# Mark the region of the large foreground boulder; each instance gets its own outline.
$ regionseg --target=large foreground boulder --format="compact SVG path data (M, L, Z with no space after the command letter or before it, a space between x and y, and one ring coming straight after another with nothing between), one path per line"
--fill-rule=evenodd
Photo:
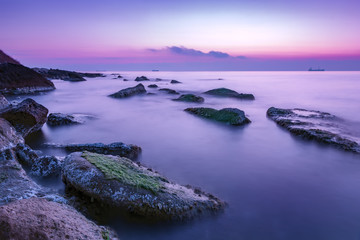
M283 127L293 134L308 139L323 143L332 145L345 150L360 153L360 138L347 129L347 122L331 114L324 112L294 108L296 109L284 109L272 107L267 110L267 116L276 122L279 126Z
M190 102L200 103L204 102L204 98L200 96L197 96L193 94L182 94L181 96L175 99L173 99L173 101Z
M223 97L228 97L240 99L249 100L254 100L255 98L253 94L249 94L239 93L233 90L225 88L216 88L218 89L214 89L204 92L204 94Z
M135 214L160 219L184 219L191 218L200 214L215 212L223 209L225 205L222 201L210 194L203 193L202 191L172 183L154 171L128 159L109 155L103 155L87 152L77 152L71 154L66 157L63 168L63 180L68 187L75 189L90 198L114 208L123 209Z
M198 116L216 121L225 123L231 125L238 126L246 124L251 122L245 115L244 111L241 110L236 108L226 108L219 110L214 109L210 108L186 108L185 111Z
M15 128L24 137L33 132L40 130L43 125L47 120L48 109L43 106L44 105L39 104L32 99L29 98L24 100L19 104L10 106L4 109L0 110L0 116L10 122Z
M33 198L16 201L4 206L0 207L0 239L27 240L68 239L86 239L90 240L113 239L117 239L114 233L107 228L99 226L89 220L72 208L66 205L48 201L40 198Z
M58 144L46 144L46 146L51 147L58 148L62 148L71 153L72 152L78 152L87 151L102 154L107 154L124 157L134 160L137 159L141 152L141 147L131 144L127 144L120 142L116 142L109 144L99 143L77 144L64 144L66 145Z
M139 84L134 87L128 87L130 88L123 89L113 94L109 95L110 97L117 98L123 98L130 97L132 96L146 93L146 92L145 88L143 84Z
M53 90L56 88L53 83L45 78L41 75L33 70L24 66L18 64L8 63L0 64L0 92L6 94L27 94L37 92Z

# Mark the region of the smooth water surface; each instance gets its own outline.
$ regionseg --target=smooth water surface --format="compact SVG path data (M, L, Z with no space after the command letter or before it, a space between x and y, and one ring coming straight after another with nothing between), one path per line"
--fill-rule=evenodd
M34 148L44 150L46 154L62 155L62 152L43 148L42 143L85 143L100 142L109 143L117 141L139 145L143 150L140 162L157 170L173 181L199 187L218 196L229 204L224 213L184 223L150 225L128 221L120 217L107 223L117 230L121 239L310 239L343 240L360 239L360 156L293 136L266 117L266 111L271 106L283 108L302 108L329 112L349 121L349 129L359 136L360 129L360 72L121 72L122 76L130 80L115 79L108 73L107 77L91 79L85 82L67 82L55 79L56 91L32 97L53 112L90 114L96 117L81 125L51 128L45 125L40 135L27 142ZM205 103L199 104L170 101L175 96L160 92L156 89L147 89L157 95L136 96L126 99L115 99L106 96L123 88L136 85L134 78L143 75L152 78L161 78L165 81L155 82L160 87L168 87L184 93L200 93L218 87L227 87L239 92L255 94L256 101L244 101L203 95ZM252 123L242 127L231 127L199 118L182 111L189 106L203 106L215 108L235 107L245 111ZM169 84L170 79L180 80L183 84ZM151 82L142 82L146 87Z

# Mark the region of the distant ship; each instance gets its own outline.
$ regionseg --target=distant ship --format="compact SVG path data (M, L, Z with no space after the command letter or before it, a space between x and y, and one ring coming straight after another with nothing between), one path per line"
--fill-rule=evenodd
M321 69L321 68L314 69L310 67L308 71L325 71L325 69Z
M158 72L160 70L155 69L151 71L155 72Z

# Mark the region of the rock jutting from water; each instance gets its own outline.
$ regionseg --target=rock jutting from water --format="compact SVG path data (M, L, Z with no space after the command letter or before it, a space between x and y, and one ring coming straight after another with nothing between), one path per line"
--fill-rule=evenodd
M16 105L11 105L1 110L0 111L0 116L10 122L15 128L15 129L25 137L29 134L36 131L40 130L43 125L47 120L48 109L43 106L44 105L39 104L32 99L29 98L24 100L20 103Z
M102 154L119 155L117 156L125 157L130 159L135 160L137 159L141 152L141 147L131 144L127 144L120 142L113 142L115 143L107 144L100 143L82 144L67 144L63 145L59 144L47 144L45 145L49 147L62 148L69 152L86 151Z
M253 94L249 94L239 93L233 90L225 88L216 88L218 89L214 89L204 92L204 94L212 95L214 96L227 97L240 99L249 100L254 100L255 98Z
M148 88L158 88L158 85L154 84L150 84L149 86L148 84Z
M71 207L66 205L48 201L40 198L30 198L16 201L4 206L0 206L0 239L13 239L15 240L26 239L86 239L91 240L110 239L114 240L118 238L113 231L105 227L100 227L79 213Z
M54 84L33 70L22 65L10 63L4 63L0 65L0 93L7 94L27 94L39 92L46 91L54 90L55 88Z
M142 76L140 77L136 77L135 81L150 81L146 76Z
M267 110L267 116L277 123L279 126L283 127L293 134L307 139L314 140L318 142L332 145L345 150L357 153L360 153L360 138L356 136L352 135L351 131L347 131L347 125L345 121L331 114L324 112L296 108L294 109L284 109L272 107Z
M200 103L204 102L204 98L200 96L197 96L193 94L184 94L175 99L173 99L173 101L177 101L188 102Z
M176 84L183 83L177 80L171 80L170 83L172 84Z
M87 120L85 119L93 118L93 117L88 115L82 114L72 114L54 113L50 113L47 120L47 124L51 126L69 125L76 124L81 124L85 122Z
M67 156L64 162L62 176L66 186L75 189L86 196L108 206L125 210L138 215L159 219L173 220L188 219L205 213L216 212L224 208L225 204L222 201L210 194L203 193L202 191L172 183L154 171L130 160L126 158L87 152L76 152Z
M245 115L244 111L241 110L236 108L226 108L219 110L218 110L211 108L204 108L200 107L202 108L188 108L183 111L185 111L198 116L212 120L225 123L231 125L238 126L246 124L251 122Z
M98 77L102 77L106 76L100 73L83 73L71 71L55 69L39 68L33 68L33 70L37 72L43 76L49 79L60 79L66 81L76 82L81 81L85 81L87 80L83 78L85 77L92 78Z
M117 98L123 98L130 97L136 95L140 95L146 93L146 92L145 88L143 84L139 84L134 87L130 87L125 89L123 89L113 94L109 95L110 97Z
M169 94L177 94L175 95L179 94L180 94L180 93L172 89L166 88L162 88L158 90L164 92L165 92Z

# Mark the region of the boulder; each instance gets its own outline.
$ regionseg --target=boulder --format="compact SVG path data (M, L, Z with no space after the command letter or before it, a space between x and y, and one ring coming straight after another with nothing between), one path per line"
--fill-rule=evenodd
M192 102L199 103L200 103L204 102L204 98L200 96L197 96L193 94L184 94L182 95L178 98L177 99L173 99L173 101Z
M267 116L278 124L279 126L283 127L293 134L304 138L331 145L344 150L353 152L360 153L360 138L351 131L349 131L347 125L348 125L347 121L325 112L295 108L296 109L284 109L272 107L267 110Z
M175 95L179 94L181 94L176 91L172 89L166 88L162 88L158 90L161 91L165 92L169 94L177 94Z
M109 95L110 97L117 98L124 98L136 95L138 95L146 93L146 92L145 88L143 84L139 84L134 87L128 87L130 88L123 89L113 94Z
M10 104L6 98L1 94L0 95L0 110L9 106Z
M7 108L0 110L0 116L10 122L15 128L24 137L33 132L40 130L43 125L47 119L48 109L43 106L44 105L39 104L32 99L29 98L24 100L20 103L16 105L7 107Z
M136 77L135 81L150 81L147 77L143 76L139 77Z
M87 115L81 114L72 114L54 113L50 113L47 120L47 124L51 126L69 125L76 124L81 124L85 122L85 119L90 118L92 117Z
M68 144L64 145L58 144L47 144L45 145L49 147L62 148L69 152L87 151L102 154L118 155L119 156L128 158L133 160L137 159L141 152L141 148L138 146L130 144L126 144L121 142L113 142L115 143L107 144L100 143L84 144Z
M233 90L225 88L216 88L218 89L214 89L204 92L204 94L213 95L213 96L228 97L235 98L247 100L254 100L255 98L253 94L249 94L239 93Z
M149 86L148 84L148 88L158 88L158 85L154 84L150 84Z
M238 126L246 124L251 122L245 115L244 111L240 110L236 108L226 108L219 110L214 109L210 108L186 108L185 111L198 116L209 119L225 123L231 125Z
M50 239L91 239L95 240L106 239L117 239L116 235L110 229L96 225L95 223L89 220L72 208L66 205L48 201L40 198L32 198L30 199L25 199L13 202L7 205L0 207L0 239L26 240L37 239L41 240Z
M26 94L44 91L54 90L55 88L54 84L33 70L24 66L18 64L8 63L0 64L0 92L6 94Z
M182 82L175 80L171 80L170 83L173 84L177 84L182 83Z
M191 218L200 214L216 212L224 208L225 204L222 201L210 194L174 183L172 183L162 176L152 170L130 160L126 158L87 152L76 152L67 156L64 162L62 174L66 186L75 189L91 199L93 199L114 209L122 209L138 215L149 217L153 219L184 219Z

